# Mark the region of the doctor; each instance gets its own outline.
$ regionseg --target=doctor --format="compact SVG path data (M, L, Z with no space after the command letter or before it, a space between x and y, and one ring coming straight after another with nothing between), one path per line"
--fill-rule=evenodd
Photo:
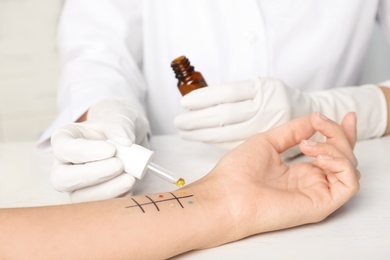
M317 111L340 123L347 111L355 111L358 119L358 140L379 137L390 132L388 106L390 98L389 81L361 86L357 86L363 60L375 22L379 22L390 38L390 0L300 1L292 0L264 1L213 0L184 1L174 0L159 1L99 0L66 0L59 26L59 44L64 68L58 97L59 115L40 140L39 148L49 147L50 136L53 152L58 162L52 173L52 183L57 190L69 192L73 201L84 201L116 197L130 192L135 182L134 178L123 172L123 163L114 157L115 148L107 139L125 147L135 143L147 146L149 134L179 134L185 139L204 142L230 149L256 133L263 132L297 117ZM205 77L209 87L194 91L182 98L176 87L176 81L169 63L179 55L186 55L192 63Z

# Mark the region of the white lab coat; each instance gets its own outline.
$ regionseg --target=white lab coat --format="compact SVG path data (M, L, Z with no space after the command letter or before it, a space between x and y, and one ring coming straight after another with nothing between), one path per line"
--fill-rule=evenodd
M125 97L143 107L148 116L153 134L171 134L177 131L173 124L174 117L181 112L180 101L181 96L176 86L177 82L169 63L178 56L186 55L197 70L201 71L209 85L246 79L256 76L279 78L291 87L309 91L357 84L374 25L376 21L380 22L388 39L390 39L390 0L244 0L162 0L66 0L59 28L59 45L64 68L58 97L59 113L57 118L39 141L41 147L48 146L47 140L54 130L77 119L94 103L102 99L113 96Z

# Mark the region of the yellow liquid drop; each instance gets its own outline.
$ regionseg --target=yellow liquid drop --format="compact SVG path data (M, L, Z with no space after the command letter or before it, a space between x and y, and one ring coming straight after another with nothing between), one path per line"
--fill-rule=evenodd
M185 180L181 178L180 178L175 182L177 183L175 183L178 188L179 186L179 188L184 186L185 184Z

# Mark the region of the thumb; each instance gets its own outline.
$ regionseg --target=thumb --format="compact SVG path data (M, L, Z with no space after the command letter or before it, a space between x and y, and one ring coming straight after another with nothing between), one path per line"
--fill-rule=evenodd
M315 113L293 120L292 120L287 123L275 128L263 133L265 137L271 144L276 150L279 154L294 146L298 144L303 140L309 139L316 131L313 126L311 122L312 117L319 113Z
M105 125L102 128L107 140L110 140L118 144L125 146L131 146L135 141L135 126L134 122L129 119L125 117L120 117L122 118L119 118L114 121L110 120L109 124L104 124L104 122L101 122Z
M125 146L129 146L133 144L135 140L135 121L138 116L139 112L132 106L128 100L117 98L108 98L100 101L92 106L89 110L88 115L88 119L86 123L93 125L97 129L98 129L105 135L106 139L114 141L114 142Z
M252 99L255 97L257 89L256 88L256 82L253 80L246 80L244 81L234 82L223 84L224 85L213 86L197 89L189 93L182 97L181 102L181 106L187 109L194 110L206 108L217 105L227 103L232 103Z

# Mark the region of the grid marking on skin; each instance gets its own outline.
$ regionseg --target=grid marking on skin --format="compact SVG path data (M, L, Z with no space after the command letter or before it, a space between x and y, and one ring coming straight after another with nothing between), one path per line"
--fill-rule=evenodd
M130 198L137 204L134 206L137 206L141 209L144 214L145 212L145 211L141 205L133 198Z
M156 207L157 211L160 211L159 206L158 208L157 203L148 196L146 196L154 205Z
M143 207L142 206L153 204L156 208L159 212L160 211L157 205L157 203L163 202L170 201L174 200L178 202L181 207L184 208L184 207L180 200L181 199L192 197L194 196L192 195L182 196L176 197L173 193L169 193L173 196L173 198L165 199L157 201L152 200L150 197L146 196L151 202L143 203L141 204L137 202L134 198L131 198L136 205L128 206L124 207L127 208L139 207L142 211L144 213L146 213Z
M181 200L172 193L170 193L174 198L175 199L176 199L179 204L183 209L184 207L180 201ZM184 197L179 197L182 198Z

